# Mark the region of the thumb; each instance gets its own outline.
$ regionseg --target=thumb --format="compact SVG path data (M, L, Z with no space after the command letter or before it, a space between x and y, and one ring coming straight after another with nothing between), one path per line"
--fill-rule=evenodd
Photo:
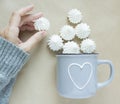
M34 34L34 35L29 38L26 42L20 44L20 48L24 50L25 51L29 52L35 45L36 47L36 44L40 42L46 35L46 31L41 31Z

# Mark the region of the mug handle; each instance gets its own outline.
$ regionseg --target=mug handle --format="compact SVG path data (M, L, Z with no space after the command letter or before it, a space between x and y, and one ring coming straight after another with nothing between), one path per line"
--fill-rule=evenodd
M98 60L98 65L103 64L108 64L110 68L110 72L109 79L104 82L100 83L97 84L98 88L101 88L109 84L109 82L110 84L113 79L114 75L114 67L111 61L107 60Z

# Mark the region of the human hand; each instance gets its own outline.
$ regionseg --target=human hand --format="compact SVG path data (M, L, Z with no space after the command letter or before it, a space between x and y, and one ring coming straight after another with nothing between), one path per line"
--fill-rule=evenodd
M27 52L28 52L39 42L46 36L46 31L41 31L37 32L30 37L27 41L23 42L21 41L19 37L20 33L20 31L28 30L29 31L34 31L35 29L33 25L34 21L35 20L39 18L43 15L42 13L30 14L28 14L29 12L33 10L34 6L35 5L30 5L28 6L20 9L20 10L13 12L11 17L9 21L9 23L6 27L0 34L2 37L13 43L19 47L20 48Z

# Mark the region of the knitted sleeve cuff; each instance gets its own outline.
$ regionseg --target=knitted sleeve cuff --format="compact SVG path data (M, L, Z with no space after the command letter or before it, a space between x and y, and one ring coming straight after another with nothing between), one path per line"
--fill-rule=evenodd
M1 79L3 76L3 80L5 78L11 79L9 78L15 77L18 72L19 72L22 67L27 61L29 57L29 54L26 52L25 52L21 49L12 43L1 37L0 38L0 75Z

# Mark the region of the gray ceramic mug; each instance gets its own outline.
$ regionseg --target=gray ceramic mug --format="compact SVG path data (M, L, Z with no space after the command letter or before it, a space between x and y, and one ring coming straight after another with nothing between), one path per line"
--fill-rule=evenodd
M114 74L114 70L112 62L108 60L98 60L97 58L98 54L80 54L78 55L57 55L57 88L60 95L67 98L79 99L80 98L88 98L96 94L96 90L99 88L103 87L109 84L113 79ZM98 83L97 78L97 66L100 64L108 64L110 67L110 72L109 79L104 82L100 83Z

